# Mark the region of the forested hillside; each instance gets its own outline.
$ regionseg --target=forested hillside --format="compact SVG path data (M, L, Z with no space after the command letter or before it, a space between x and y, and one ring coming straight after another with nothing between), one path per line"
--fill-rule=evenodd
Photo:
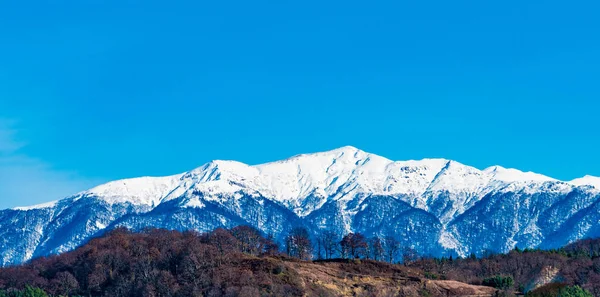
M566 296L592 296L588 291L599 297L600 240L585 240L555 251L514 251L505 255L489 255L483 258L470 257L466 259L446 258L438 259L418 258L411 249L403 249L391 239L366 238L360 234L349 234L338 240L324 236L312 239L305 229L293 229L281 244L250 227L240 226L230 230L218 229L208 233L184 232L150 229L137 233L131 232L123 228L112 231L71 252L47 258L40 258L23 265L0 269L0 296L122 296L469 296L511 296L527 290L529 296ZM400 254L404 264L382 262Z
M510 277L510 284L505 282L501 285L516 291L530 291L549 283L558 283L572 285L577 285L587 290L596 296L600 296L600 239L587 239L579 241L557 250L514 250L507 254L488 255L482 258L478 258L474 256L464 259L441 258L443 259L424 258L404 264L422 271L431 279L451 279L473 284L482 284L494 282L494 278L498 279Z

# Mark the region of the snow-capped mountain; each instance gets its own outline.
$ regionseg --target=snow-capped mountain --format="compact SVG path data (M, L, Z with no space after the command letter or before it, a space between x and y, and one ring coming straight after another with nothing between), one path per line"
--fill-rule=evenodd
M600 189L600 177L596 177L588 175L585 176L581 178L575 179L569 182L571 184L578 186L592 186L598 189Z
M418 161L393 161L349 146L326 152L300 155L281 161L252 166L233 161L213 161L191 171L167 177L145 177L114 181L60 200L35 206L0 210L0 264L6 265L23 262L35 257L67 251L108 230L120 226L136 229L152 227L206 231L216 228L247 224L281 239L294 226L305 226L314 234L330 229L341 235L348 232L360 232L370 236L394 236L407 246L421 253L438 255L452 253L463 256L487 250L505 252L515 247L556 247L584 237L600 236L600 178L587 176L567 183L538 174L495 166L481 170L446 159L426 159Z

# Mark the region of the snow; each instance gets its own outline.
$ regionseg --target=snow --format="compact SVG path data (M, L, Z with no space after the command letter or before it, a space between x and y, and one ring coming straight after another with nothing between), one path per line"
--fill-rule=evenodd
M452 233L444 229L441 233L439 240L439 242L444 248L452 250L458 250L460 247L460 243L452 234Z
M454 161L448 161L443 169L439 171L435 179L428 188L428 190L437 190L441 191L446 190L454 192L462 192L466 191L471 192L475 192L485 187L489 183L491 178L483 172L473 167L467 166Z
M97 221L95 223L95 227L99 230L101 230L107 227L106 225L101 222Z
M427 210L432 202L428 197L437 193L450 193L456 208L451 213L439 214L446 221L459 214L479 200L473 198L503 188L507 190L525 189L529 192L540 190L542 183L560 181L540 174L495 166L482 170L447 159L432 159L395 161L348 146L328 151L298 155L284 160L251 166L237 161L216 160L185 173L164 177L144 177L112 181L76 195L76 199L87 197L99 198L109 203L127 203L155 207L163 202L185 196L192 196L196 193L202 193L205 199L215 201L229 199L236 193L243 193L253 196L261 196L281 203L304 217L330 199L338 200L346 204L370 195L386 195L398 197L416 207ZM591 185L600 189L600 178L588 176L561 186L564 191L572 185ZM310 196L323 198L312 208L303 210L302 205ZM21 210L51 207L57 202L51 202L46 204L17 208Z
M39 250L43 253L54 253L73 249L101 229L110 228L120 218L126 218L125 226L155 226L207 230L244 222L259 228L262 232L282 235L287 220L306 220L308 226L316 225L318 230L337 228L335 232L387 232L402 239L412 232L410 240L418 245L421 252L437 252L437 248L455 250L461 255L490 248L499 251L510 249L518 242L531 247L550 245L552 240L547 236L582 213L576 229L563 238L580 238L592 231L599 219L596 211L579 212L600 199L600 178L588 176L567 183L540 174L495 166L482 170L447 159L431 159L395 161L348 146L326 152L298 155L284 160L256 165L250 165L235 161L215 160L190 171L166 177L146 177L118 180L101 185L62 200L28 207L18 207L14 210L47 209L56 210L25 215L9 222L1 222L8 244L0 245L0 265L28 260ZM386 197L381 207L389 206L400 211L381 214L379 209L366 206L378 205L378 195ZM395 207L391 197L425 211L406 211L410 206ZM591 188L569 195L579 185L594 185L598 190ZM134 205L143 207L105 207L104 203ZM214 219L206 220L194 213L205 213ZM360 227L355 224L357 214L362 216ZM154 208L167 201L174 201L163 208ZM88 233L79 231L80 224L85 224ZM257 203L247 203L246 197L253 197ZM46 245L60 238L51 248ZM63 231L64 225L71 229L70 233ZM87 216L94 220L79 220ZM232 219L222 213L231 214ZM179 207L174 214L173 207Z
M11 208L14 210L19 210L24 211L38 209L50 208L55 206L59 201L60 200L54 200L56 201L52 201L40 204L29 206L19 207Z
M178 186L182 174L164 177L143 177L119 180L104 184L78 194L77 196L88 197L97 197L111 204L127 202L137 205L144 205L155 206L159 204L162 198L166 196Z
M183 206L185 207L202 208L206 207L205 206L205 204L197 198L195 198L190 200Z
M587 175L581 178L575 179L569 182L571 184L577 186L591 186L599 190L600 190L600 177L590 176L591 175Z
M493 179L505 182L532 182L557 181L557 180L543 175L531 172L525 172L515 169L508 168L504 168L500 166L493 166L484 170L484 172L492 176Z

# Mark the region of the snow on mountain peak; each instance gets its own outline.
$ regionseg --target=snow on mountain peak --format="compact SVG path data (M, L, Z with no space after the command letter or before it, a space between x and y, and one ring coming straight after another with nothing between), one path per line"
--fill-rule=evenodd
M557 180L543 175L495 166L482 170L447 159L431 159L395 161L348 146L328 151L297 155L287 159L256 165L249 165L235 161L218 160L212 161L186 173L163 177L144 177L120 180L107 183L78 194L74 197L95 197L110 203L128 202L133 204L153 207L165 201L177 198L186 193L190 195L199 192L204 193L206 199L222 199L240 191L250 195L260 195L288 206L296 212L305 214L313 209L302 209L305 199L319 200L322 205L328 199L352 199L356 194L373 195L389 195L399 197L409 197L405 201L427 210L427 198L422 196L428 193L448 192L461 195L459 200L454 203L473 203L470 197L510 184L520 185ZM587 184L600 189L600 178L587 176L570 182L571 185Z
M510 168L506 168L499 166L492 166L485 169L484 172L492 176L493 179L505 182L538 182L553 181L557 181L557 180L543 175L532 172L525 172L515 169Z
M252 176L257 174L256 170L250 166L241 162L225 160L214 160L198 168L193 170L183 176L191 176L189 175L197 176L199 182L206 182L215 180L231 178L232 179Z
M182 175L180 174L164 177L142 177L119 180L100 185L89 190L80 193L76 196L85 197L97 197L109 203L121 203L128 202L137 205L155 206L159 204L162 198L166 197L171 191L176 188Z
M484 175L481 171L473 167L465 165L455 161L448 160L432 182L428 189L430 191L435 190L439 191L462 192L475 192L481 189L489 182L489 178Z
M54 200L56 201L52 201L40 204L28 206L21 207L17 207L11 208L14 210L19 210L24 211L36 209L41 209L54 207L59 201L60 200Z
M571 184L577 186L591 186L599 190L600 190L600 177L590 176L592 175L587 175L583 177L575 179L569 182Z
M395 161L348 146L329 151L298 155L284 160L251 166L237 161L215 160L185 173L164 177L143 177L113 181L58 201L27 207L19 207L6 212L5 245L0 245L0 265L23 262L36 256L50 254L72 249L103 229L124 226L133 228L149 226L206 230L243 223L254 226L265 232L283 236L288 225L303 222L314 230L331 229L340 234L351 232L369 232L373 235L390 235L406 240L405 244L416 243L422 253L436 253L446 249L454 250L462 256L488 249L508 252L518 241L520 246L535 247L543 246L552 247L556 243L600 233L600 229L588 222L598 222L597 202L600 198L600 178L588 176L566 183L538 174L495 166L482 170L447 159L432 159ZM554 239L556 231L566 227L574 229L562 238ZM591 185L599 189L586 188L579 191L572 191L578 185ZM576 226L571 223L573 218L581 217Z

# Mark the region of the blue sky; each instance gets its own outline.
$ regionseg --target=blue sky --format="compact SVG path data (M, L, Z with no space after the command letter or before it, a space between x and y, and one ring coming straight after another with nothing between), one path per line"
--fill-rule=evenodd
M40 1L36 4L9 0L0 10L0 208L31 204L57 199L109 180L146 175L168 175L192 169L212 159L233 159L252 164L349 145L397 160L443 157L481 168L496 164L534 171L567 181L588 174L600 176L599 130L600 23L598 2L530 1L401 1L379 2L349 1L124 1Z

